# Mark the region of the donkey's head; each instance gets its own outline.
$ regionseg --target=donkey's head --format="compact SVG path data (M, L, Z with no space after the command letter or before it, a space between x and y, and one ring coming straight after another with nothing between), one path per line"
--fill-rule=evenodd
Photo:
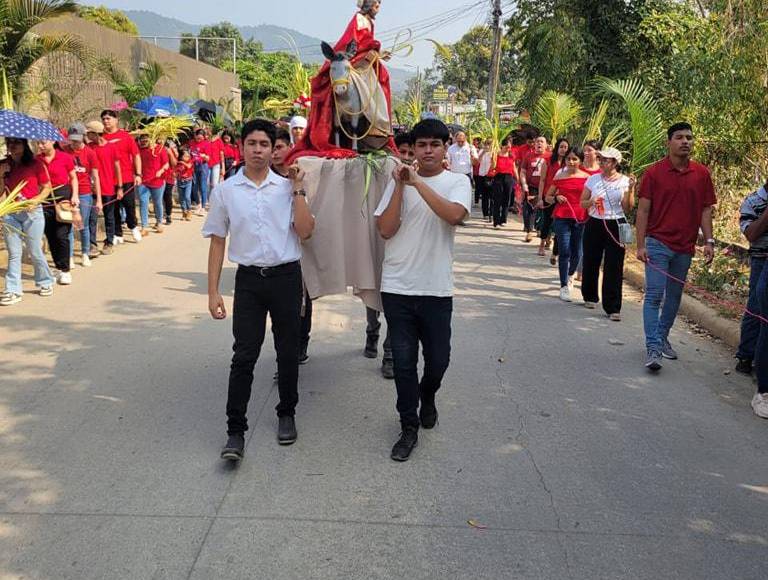
M345 52L335 52L333 48L324 41L321 45L322 51L324 55L330 62L330 79L333 90L337 96L343 96L348 92L351 82L351 71L352 67L350 61L357 53L357 44L353 39L346 47Z

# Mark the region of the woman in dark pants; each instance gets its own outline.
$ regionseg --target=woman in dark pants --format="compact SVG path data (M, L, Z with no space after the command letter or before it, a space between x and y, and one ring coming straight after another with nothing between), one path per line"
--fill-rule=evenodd
M545 256L545 250L551 240L553 220L552 213L555 206L545 204L544 197L552 183L557 172L565 166L565 158L570 147L570 145L567 139L561 138L556 141L551 159L547 166L544 188L539 191L538 208L538 214L540 245L538 252L538 256ZM557 256L556 239L552 254L553 259Z
M622 302L623 271L625 250L619 243L619 224L627 223L626 214L634 205L634 179L619 173L618 167L622 160L622 155L617 149L607 148L598 152L598 161L601 167L601 172L592 176L587 180L581 199L581 207L588 210L589 217L585 227L583 242L583 254L582 295L585 307L591 309L596 308L600 298L598 294L598 282L601 264L603 268L602 293L602 304L605 312L612 321L619 321Z
M51 179L51 185L53 189L53 196L56 202L70 201L73 211L79 211L79 192L78 181L74 161L71 155L54 147L54 141L38 141L38 159L44 163ZM58 283L62 285L68 285L72 283L70 268L70 234L72 223L64 223L59 221L56 216L55 206L51 203L44 206L45 224L45 233L53 260L57 270L56 277Z
M512 138L508 138L503 141L501 150L493 161L491 167L491 171L495 173L492 184L492 206L491 210L493 222L495 228L505 224L507 220L508 209L510 202L513 198L517 179L517 170L514 156L511 150Z
M165 146L169 161L169 167L166 173L165 180L165 187L163 197L164 214L165 224L169 226L172 222L173 198L173 192L176 180L176 175L175 168L178 162L178 150L173 142L169 141Z

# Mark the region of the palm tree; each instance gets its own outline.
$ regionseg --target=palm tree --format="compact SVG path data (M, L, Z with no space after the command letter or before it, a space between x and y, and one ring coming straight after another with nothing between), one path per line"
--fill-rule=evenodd
M550 91L545 91L537 102L534 112L534 118L537 125L546 132L553 143L559 138L565 136L569 130L578 125L581 112L581 107L571 95Z
M57 52L63 52L75 55L83 64L91 60L91 52L80 36L66 33L58 34L39 34L32 31L33 27L45 21L59 16L76 13L78 5L74 0L0 0L0 70L4 71L10 88L18 98L22 97L25 89L24 77L42 58Z

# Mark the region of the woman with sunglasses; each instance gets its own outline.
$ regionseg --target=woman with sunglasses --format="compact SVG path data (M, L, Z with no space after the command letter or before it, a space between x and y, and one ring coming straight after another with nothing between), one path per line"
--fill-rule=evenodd
M52 296L54 280L42 249L42 243L45 227L45 221L42 206L38 205L28 211L22 211L7 215L3 219L3 232L8 255L8 266L5 278L5 290L0 297L0 305L9 306L19 303L22 299L22 245L25 244L34 266L34 280L41 296ZM43 163L36 158L27 141L23 139L6 138L5 142L8 150L8 158L0 162L0 198L24 183L19 197L31 199L50 192L51 188L50 179Z
M620 152L613 148L605 148L596 154L602 171L587 180L581 198L581 207L588 210L589 218L586 224L583 242L583 276L581 289L585 308L595 309L599 301L598 282L601 264L603 265L602 304L606 315L613 321L621 321L623 274L625 250L619 241L619 224L627 224L626 215L634 205L634 193L635 181L633 177L627 177L618 171L623 158Z

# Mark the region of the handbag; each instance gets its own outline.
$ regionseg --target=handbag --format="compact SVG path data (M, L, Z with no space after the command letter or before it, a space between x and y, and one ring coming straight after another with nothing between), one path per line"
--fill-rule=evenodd
M633 244L635 241L635 236L633 228L625 216L617 219L618 232L619 242L624 245ZM606 192L605 198L607 199L612 211L614 210L610 197Z
M63 200L59 202L54 201L55 213L56 218L57 222L65 224L69 224L73 223L74 219L74 215L72 205L69 200Z

